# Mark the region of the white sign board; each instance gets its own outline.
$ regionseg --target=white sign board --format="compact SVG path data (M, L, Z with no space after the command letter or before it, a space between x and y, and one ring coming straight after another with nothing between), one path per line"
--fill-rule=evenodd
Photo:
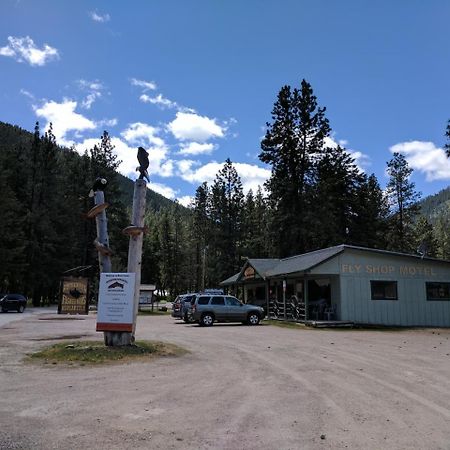
M135 273L101 273L99 289L99 295L96 331L117 331L132 332L134 313L134 301Z

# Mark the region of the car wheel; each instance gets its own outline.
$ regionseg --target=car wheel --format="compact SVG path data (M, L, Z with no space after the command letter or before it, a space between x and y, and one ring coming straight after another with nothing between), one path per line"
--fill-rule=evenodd
M1 309L2 313L4 313L8 312L7 308L3 308Z
M202 326L212 326L214 321L214 318L212 314L210 313L206 313L202 315L200 322Z
M247 322L250 325L258 325L260 321L260 316L256 313L251 313L248 315Z
M25 309L26 308L22 305L21 304L18 308L18 312L21 313L23 313Z

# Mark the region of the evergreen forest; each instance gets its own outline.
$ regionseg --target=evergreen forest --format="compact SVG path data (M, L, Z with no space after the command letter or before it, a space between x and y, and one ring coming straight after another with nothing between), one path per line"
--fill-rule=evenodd
M188 209L148 189L142 268L142 283L155 283L158 290L172 297L179 293L213 287L238 272L247 258L281 258L340 244L354 245L450 259L450 188L422 200L411 179L412 170L403 156L395 152L387 163L388 185L382 189L375 175L362 172L344 147L327 145L332 132L324 107L320 106L311 86L305 79L298 87L284 86L278 92L260 149L259 160L271 168L271 176L265 185L256 191L244 193L241 180L231 160L227 159L213 182L199 185ZM61 276L82 275L91 277L94 294L98 271L97 253L93 244L96 235L95 221L87 219L86 214L94 204L88 194L96 178L107 178L105 197L110 206L107 211L113 271L125 271L127 266L128 238L121 233L129 223L134 182L116 172L119 164L108 132L104 132L96 145L81 155L74 150L57 146L51 127L43 134L37 122L33 133L0 121L0 208L2 212L0 223L0 292L19 292L28 296L36 306L57 301ZM450 156L450 125L447 125L443 146Z

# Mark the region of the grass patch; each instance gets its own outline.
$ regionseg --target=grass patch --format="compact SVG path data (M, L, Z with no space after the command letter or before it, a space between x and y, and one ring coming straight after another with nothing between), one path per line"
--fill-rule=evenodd
M264 320L264 324L272 325L277 326L282 328L299 329L307 329L304 324L300 323L277 320L269 319L268 320Z
M136 341L135 345L120 347L106 347L102 341L79 341L73 342L68 341L56 344L28 356L27 360L31 362L42 362L45 364L66 364L71 365L75 364L82 365L91 364L89 365L136 361L147 361L152 358L158 357L179 356L188 353L186 349L177 346L173 344L155 341Z

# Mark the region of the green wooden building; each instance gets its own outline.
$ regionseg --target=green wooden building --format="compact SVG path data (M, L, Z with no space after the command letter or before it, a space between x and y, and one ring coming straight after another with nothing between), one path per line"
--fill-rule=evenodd
M239 273L222 282L222 286L234 292L246 302L264 306L270 317L287 320L304 321L347 321L362 324L405 326L419 326L450 327L450 261L381 250L345 245L340 245L284 259L248 259Z

